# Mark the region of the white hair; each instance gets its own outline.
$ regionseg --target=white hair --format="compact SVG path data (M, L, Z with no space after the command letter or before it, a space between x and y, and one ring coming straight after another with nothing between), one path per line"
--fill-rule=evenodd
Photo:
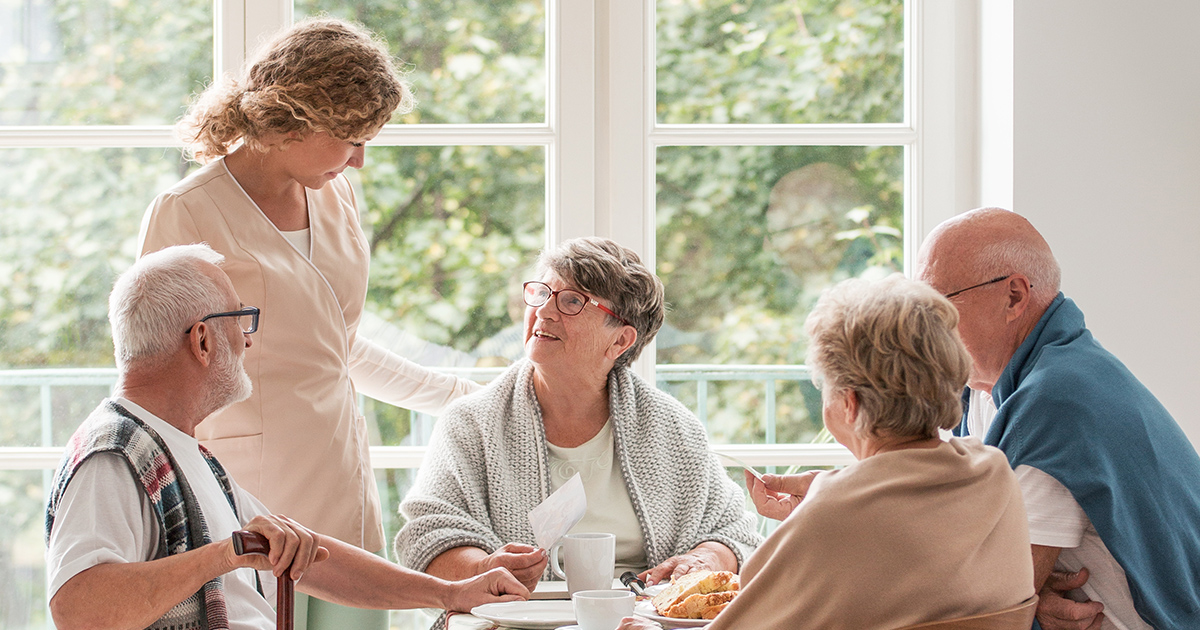
M109 314L117 366L122 372L131 363L158 360L179 348L185 339L184 331L204 316L220 309L225 296L222 287L203 271L201 263L221 264L225 258L205 244L193 244L168 247L141 257L116 280L109 301Z
M975 257L979 278L988 279L1014 273L1021 273L1027 276L1032 286L1031 293L1047 304L1059 293L1061 278L1061 269L1048 247L1032 247L1025 243L1019 243L1008 239L984 244L979 247Z

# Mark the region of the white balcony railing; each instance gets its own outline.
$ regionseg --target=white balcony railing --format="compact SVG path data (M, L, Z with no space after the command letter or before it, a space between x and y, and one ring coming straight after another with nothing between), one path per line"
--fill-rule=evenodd
M663 390L671 383L694 382L696 386L696 414L706 425L709 418L709 387L712 382L729 381L761 382L763 389L763 423L765 439L763 444L722 444L713 446L713 451L730 454L754 466L829 466L844 465L854 461L849 452L838 444L776 444L776 398L779 382L811 380L811 372L804 366L712 365L683 365L669 364L656 366L656 379ZM0 446L0 470L53 470L61 458L62 446L53 444L53 402L54 388L89 386L112 387L116 379L116 368L66 368L54 369L0 370L0 389L19 387L38 388L40 398L40 446ZM418 415L412 424L418 446L371 446L372 464L375 469L411 469L419 467L425 453L424 444L435 420L431 417ZM491 380L502 368L456 368L445 371L476 380Z

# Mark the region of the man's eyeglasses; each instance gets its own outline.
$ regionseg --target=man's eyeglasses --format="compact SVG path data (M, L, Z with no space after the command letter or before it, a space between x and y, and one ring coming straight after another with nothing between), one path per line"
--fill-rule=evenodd
M556 301L556 307L562 314L570 316L579 314L588 303L592 304L604 312L619 320L626 325L632 325L628 321L600 303L595 299L580 292L570 289L552 290L547 284L537 281L524 282L524 300L527 305L536 308L544 305L553 297Z
M987 281L945 294L944 296L948 299L952 298L965 292L974 289L1001 282L1009 278L1014 274L1010 274L999 277L997 277ZM1032 289L1032 284L1030 286Z
M239 327L244 334L249 334L253 333L257 330L260 312L259 308L252 306L247 306L237 311L223 312L206 315L196 323L204 322L211 319L226 317L236 317ZM196 324L192 324L184 333L189 334Z

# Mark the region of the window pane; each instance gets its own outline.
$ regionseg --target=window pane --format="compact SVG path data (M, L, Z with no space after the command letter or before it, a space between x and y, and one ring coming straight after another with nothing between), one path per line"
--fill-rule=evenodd
M18 629L53 628L46 614L46 577L44 557L44 487L49 485L49 476L40 471L0 471L0 595L0 599L4 604L0 609L0 627Z
M113 364L111 339L107 318L107 297L116 275L134 261L140 218L155 194L175 183L191 168L175 149L108 148L104 149L0 149L0 167L9 177L0 192L0 276L6 279L0 286L0 367L109 366Z
M351 177L362 185L365 228L370 242L372 265L363 332L420 363L437 366L474 366L484 355L512 360L524 350L518 340L523 308L520 283L544 242L545 189L545 151L540 147L373 147L368 150L365 167ZM516 333L516 356L500 355L501 342ZM407 350L415 338L421 346Z
M546 35L545 12L542 0L430 0L419 2L399 3L388 0L295 0L295 18L322 13L363 23L386 39L395 57L406 64L418 103L417 110L403 118L406 123L542 123L545 119L547 80L545 63Z
M213 0L140 0L136 2L113 2L106 0L14 0L0 5L0 125L28 125L171 124L183 114L189 96L211 80L213 69Z
M662 123L863 123L902 122L903 114L903 6L902 0L658 0L656 16L657 120Z
M903 270L903 149L899 147L858 147L729 146L723 147L662 147L657 151L657 272L663 280L670 309L657 341L658 364L747 364L765 366L803 364L805 359L804 318L823 289L846 277L886 274ZM767 381L718 382L707 384L707 415L711 435L719 441L752 442L767 440L774 431L776 442L808 442L821 427L819 395L807 381L775 380L775 427L765 422ZM695 382L672 382L670 390L695 410L701 405Z

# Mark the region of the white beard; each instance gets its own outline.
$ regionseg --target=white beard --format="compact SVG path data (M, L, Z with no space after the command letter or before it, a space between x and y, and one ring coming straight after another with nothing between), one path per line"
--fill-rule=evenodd
M231 345L228 341L217 341L211 368L211 374L207 398L208 407L212 408L214 413L249 398L252 392L252 383L244 368L244 353L234 361Z

